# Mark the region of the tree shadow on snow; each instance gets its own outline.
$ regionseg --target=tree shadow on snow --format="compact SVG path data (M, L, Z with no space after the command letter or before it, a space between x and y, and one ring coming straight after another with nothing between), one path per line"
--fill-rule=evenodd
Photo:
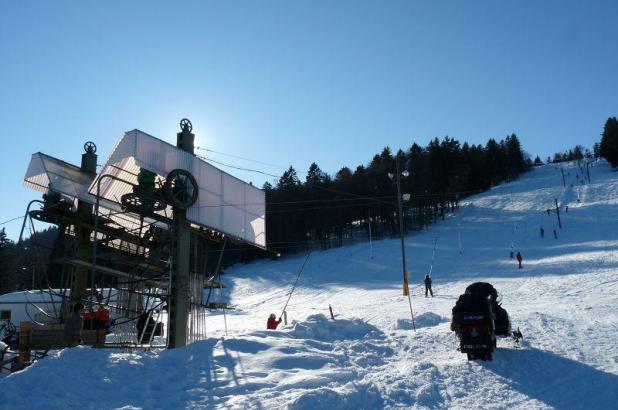
M521 349L499 350L494 362L483 362L483 366L505 379L510 386L531 398L536 399L556 408L567 409L613 408L618 401L618 375L608 373L582 363L545 351L532 348Z

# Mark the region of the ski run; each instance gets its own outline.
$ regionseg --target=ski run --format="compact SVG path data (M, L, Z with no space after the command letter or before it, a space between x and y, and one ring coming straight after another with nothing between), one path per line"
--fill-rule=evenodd
M266 409L374 409L389 408L618 409L618 175L604 162L597 162L591 170L591 184L581 185L581 169L574 163L565 164L566 189L559 169L552 164L533 169L518 179L463 201L457 213L405 238L416 332L413 328L407 297L402 296L402 271L399 239L364 242L325 251L314 251L309 258L287 309L288 325L281 324L277 330L265 330L269 313L280 315L306 254L274 261L264 260L227 269L222 279L227 288L215 297L236 307L224 315L214 311L207 319L208 339L179 349L160 351L93 349L85 346L57 351L28 368L0 379L0 409L162 409L185 408ZM500 339L492 361L468 361L450 327L451 309L466 286L475 281L488 281L496 287L515 330L518 326L525 337L518 349L511 339ZM425 298L423 280L430 267L435 240L437 244L432 271L434 297ZM523 256L522 270L510 256L511 248ZM560 204L563 229L558 228L554 199ZM329 304L336 318L330 319Z

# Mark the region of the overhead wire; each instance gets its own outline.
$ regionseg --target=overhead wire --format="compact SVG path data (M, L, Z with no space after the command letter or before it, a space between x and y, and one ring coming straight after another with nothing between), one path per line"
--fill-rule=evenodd
M241 167L226 163L209 158L199 155L195 155L198 157L204 160L224 166L243 171L257 173L276 178L280 178L280 176L259 170L248 168Z
M283 316L286 309L288 305L292 295L294 292L298 283L300 277L308 261L311 254L311 249L307 254L294 283L287 300L282 310L280 317Z
M214 150L197 146L195 148L200 150L209 152L226 156L233 158L239 159L264 165L267 166L276 168L285 169L285 167L281 165L273 164L257 160L252 159L245 157Z
M0 226L3 225L7 224L9 223L23 218L23 215L20 215L20 216L13 218L10 219L3 222L0 222Z

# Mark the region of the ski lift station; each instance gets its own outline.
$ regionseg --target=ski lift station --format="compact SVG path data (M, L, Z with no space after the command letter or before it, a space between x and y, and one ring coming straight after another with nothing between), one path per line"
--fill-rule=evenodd
M213 288L221 287L219 277L225 248L265 250L265 195L263 191L228 174L206 162L194 153L194 137L190 120L182 119L175 146L136 129L124 134L98 173L96 145L90 142L85 143L80 166L39 152L33 154L24 179L25 186L42 193L42 198L27 204L20 237L34 233L36 220L58 227L58 235L52 247L32 246L32 256L45 255L49 263L37 269L36 289L0 295L0 309L6 334L12 326L16 345L27 362L30 350L62 348L62 325L72 305L82 303L87 311L108 310L112 325L105 329L91 325L83 330L83 343L100 346L176 348L206 337L205 316L210 309L225 309L230 307L214 300Z

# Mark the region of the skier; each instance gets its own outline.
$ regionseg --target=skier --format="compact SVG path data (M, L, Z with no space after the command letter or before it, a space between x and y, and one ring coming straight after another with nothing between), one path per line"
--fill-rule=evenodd
M518 264L519 269L523 268L522 267L522 259L523 259L521 254L522 253L518 252L516 257Z
M569 208L567 204L565 207L566 214L567 213L568 213Z
M548 216L549 214L550 216L550 210L548 207L546 211Z
M510 259L513 259L514 257L514 253L512 249L510 252Z
M554 228L553 232L554 238L557 239L558 239L556 230Z
M424 279L425 289L425 297L427 297L428 293L428 291L431 295L432 298L433 296L433 292L431 287L432 283L432 280L428 273L425 277Z
M281 322L282 320L280 317L277 321L275 314L273 313L271 313L268 319L267 324L267 329L271 330L275 330Z
M540 229L540 234L541 238L544 238L544 230L542 226Z

